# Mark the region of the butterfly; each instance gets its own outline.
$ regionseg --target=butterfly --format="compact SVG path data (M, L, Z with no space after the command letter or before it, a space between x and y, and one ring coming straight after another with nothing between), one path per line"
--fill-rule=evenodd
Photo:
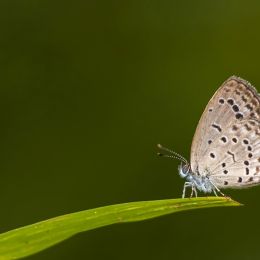
M184 157L173 151L158 144L159 148L172 154L170 155L159 153L161 156L177 158L182 162L178 168L179 174L185 180L182 197L185 197L186 188L191 188L191 196L197 196L197 191L208 193L220 194L225 196L221 189L228 188L238 189L239 188L246 188L260 184L260 97L255 88L247 81L233 75L225 81L215 93L208 103L200 119L195 132L191 147L190 164Z

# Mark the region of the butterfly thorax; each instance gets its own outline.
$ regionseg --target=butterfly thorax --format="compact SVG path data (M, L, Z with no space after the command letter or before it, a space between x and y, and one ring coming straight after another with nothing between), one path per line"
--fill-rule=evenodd
M185 178L188 183L189 183L200 191L202 191L206 193L209 193L213 191L214 190L214 186L211 181L207 175L207 172L201 174L198 172L193 172L189 164L182 164L178 166L179 174L182 178Z

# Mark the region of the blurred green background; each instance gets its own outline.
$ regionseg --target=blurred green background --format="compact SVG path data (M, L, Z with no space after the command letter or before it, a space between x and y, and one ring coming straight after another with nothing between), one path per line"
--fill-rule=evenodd
M78 1L5 1L0 2L0 112L1 124L0 131L1 215L1 232L59 215L85 209L122 202L180 197L184 181L178 176L177 169L178 162L156 157L156 144L160 143L180 153L189 158L190 146L197 123L203 110L213 93L225 79L234 74L247 79L260 90L260 1L174 1ZM48 259L194 259L259 259L260 213L260 186L246 190L227 191L228 195L246 205L242 208L207 209L182 213L144 222L112 226L81 234L54 247L31 257L35 260Z

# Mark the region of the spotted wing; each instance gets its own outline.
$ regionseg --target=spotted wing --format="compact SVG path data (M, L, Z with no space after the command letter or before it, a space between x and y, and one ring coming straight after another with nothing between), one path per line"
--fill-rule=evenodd
M193 140L191 150L191 167L193 172L198 172L201 174L209 176L209 179L219 188L229 187L236 188L252 186L260 183L260 98L256 90L246 81L240 78L233 76L223 83L221 87L216 92L209 102L202 115L197 127Z

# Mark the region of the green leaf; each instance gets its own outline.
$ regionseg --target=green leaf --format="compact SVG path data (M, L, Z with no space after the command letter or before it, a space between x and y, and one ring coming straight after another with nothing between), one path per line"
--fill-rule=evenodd
M202 208L226 206L239 206L239 203L227 198L221 197L201 197L199 198L173 199L135 202L113 205L78 212L64 215L13 230L0 234L0 260L17 259L34 254L62 241L80 232L81 232L117 223L121 223L145 220L172 213L187 210Z

